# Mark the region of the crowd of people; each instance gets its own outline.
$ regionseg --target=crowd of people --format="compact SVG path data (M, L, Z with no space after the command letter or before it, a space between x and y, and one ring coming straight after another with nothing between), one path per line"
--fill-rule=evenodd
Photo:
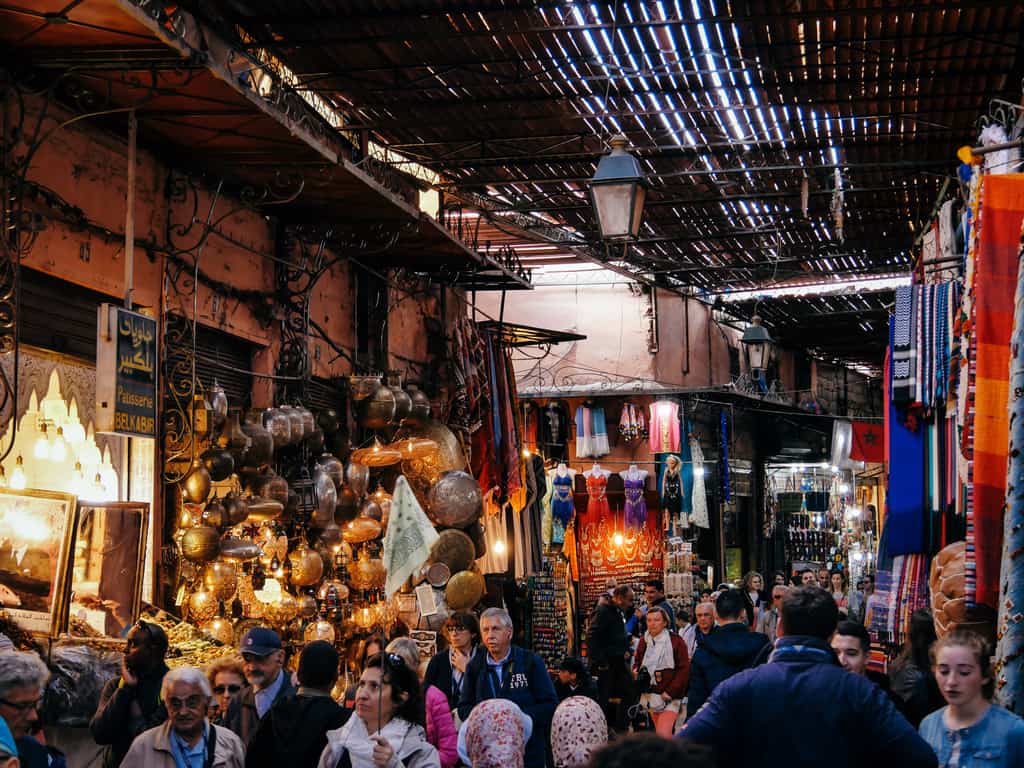
M599 601L590 617L585 659L567 656L553 673L538 655L513 643L512 617L501 608L451 614L442 633L448 646L424 663L416 642L406 637L364 639L356 656L358 682L346 691L339 687L340 670L346 662L330 642L309 642L291 667L278 633L264 627L251 628L241 640L238 659L222 659L205 669L166 666L168 638L158 625L139 621L128 634L120 674L105 685L90 727L95 742L105 747L104 766L127 768L457 768L601 768L705 766L952 766L1024 766L1024 721L994 703L990 646L979 634L958 629L937 640L927 613L915 615L908 644L887 675L870 668L871 639L863 617L872 593L853 601L842 579L807 571L797 587L775 582L767 593L759 574L702 596L692 613L669 604L659 581L645 583L640 607L630 586L614 586ZM40 710L50 671L35 652L0 651L0 768L63 768L63 757L40 737Z

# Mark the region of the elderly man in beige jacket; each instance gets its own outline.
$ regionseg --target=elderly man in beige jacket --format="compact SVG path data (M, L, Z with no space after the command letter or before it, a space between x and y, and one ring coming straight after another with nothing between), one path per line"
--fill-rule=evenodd
M160 694L168 713L168 720L163 724L145 731L136 737L122 763L120 768L178 768L183 765L192 768L244 768L244 749L239 737L227 728L215 726L207 721L206 714L212 691L205 675L195 667L181 667L168 672L164 677Z

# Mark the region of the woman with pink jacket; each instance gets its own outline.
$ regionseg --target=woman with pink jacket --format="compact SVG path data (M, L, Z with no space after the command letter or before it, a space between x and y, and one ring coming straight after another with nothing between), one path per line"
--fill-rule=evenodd
M458 764L459 758L457 747L458 737L446 694L435 686L429 685L424 692L427 741L437 749L440 758L441 768L453 768ZM405 637L392 640L387 647L386 652L399 655L409 668L420 671L420 677L422 682L422 667L419 656L419 651L415 641Z

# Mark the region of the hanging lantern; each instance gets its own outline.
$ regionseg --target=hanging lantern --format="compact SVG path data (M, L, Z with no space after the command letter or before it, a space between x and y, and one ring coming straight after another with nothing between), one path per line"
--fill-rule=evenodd
M374 437L373 444L367 448L363 448L353 452L350 458L352 462L364 465L370 467L380 467L395 464L402 460L402 454L390 446L384 446Z
M297 586L310 586L320 581L323 573L323 560L317 551L302 544L288 555L291 565L291 583Z
M320 617L316 620L309 623L304 632L304 639L307 643L320 640L325 641L330 643L334 643L336 635L334 626L323 617Z
M747 349L749 365L756 379L763 379L763 373L767 368L774 342L767 330L761 324L762 320L760 316L754 315L751 320L751 325L745 330L741 340Z
M203 581L205 586L214 596L217 600L224 601L230 600L234 595L237 589L238 582L236 569L234 563L220 560L216 560L205 567L203 574Z
M624 149L628 144L627 138L622 134L611 137L612 152L601 158L594 177L590 181L589 187L591 200L601 239L608 241L634 240L638 237L644 210L647 182L636 158Z
M188 619L195 624L201 624L211 619L216 615L218 606L217 600L211 591L202 586L190 594L188 602L189 614Z
M225 617L221 616L217 616L208 622L200 626L201 630L223 644L229 646L234 644L234 633L231 621Z

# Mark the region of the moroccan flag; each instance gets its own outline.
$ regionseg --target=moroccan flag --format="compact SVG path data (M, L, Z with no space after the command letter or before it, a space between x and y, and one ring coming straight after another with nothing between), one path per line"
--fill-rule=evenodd
M881 422L852 421L853 437L850 455L851 460L873 463L880 463L884 461L885 454L884 426Z
M432 546L439 537L434 527L420 506L405 477L400 474L395 486L388 524L384 540L384 564L387 575L385 591L389 598L402 587L405 581L429 559Z

